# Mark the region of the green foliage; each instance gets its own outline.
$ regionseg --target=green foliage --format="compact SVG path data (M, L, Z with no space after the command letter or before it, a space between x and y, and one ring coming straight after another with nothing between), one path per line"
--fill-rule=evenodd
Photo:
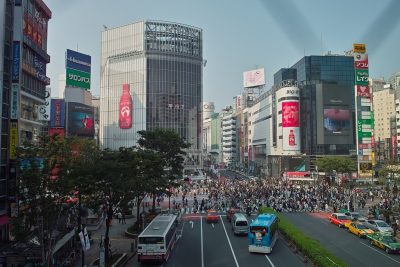
M316 166L317 165L319 170L327 173L331 173L335 170L339 173L349 173L357 170L356 162L351 158L349 157L324 157L322 158L318 158L316 162Z
M295 244L297 248L313 262L318 266L323 267L348 266L346 263L332 254L327 250L316 240L308 236L301 231L294 225L287 220L282 214L276 213L273 209L265 207L260 207L259 210L260 213L273 213L278 215L279 221L279 229L281 233Z

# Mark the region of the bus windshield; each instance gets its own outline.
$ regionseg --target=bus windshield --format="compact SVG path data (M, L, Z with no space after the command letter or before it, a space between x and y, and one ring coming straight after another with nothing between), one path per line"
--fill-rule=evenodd
M164 242L164 241L163 237L139 237L139 244L163 244Z

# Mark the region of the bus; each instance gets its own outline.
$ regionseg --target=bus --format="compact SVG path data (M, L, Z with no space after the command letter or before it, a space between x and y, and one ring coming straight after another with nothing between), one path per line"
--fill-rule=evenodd
M177 240L177 216L173 214L160 214L154 218L151 222L143 231L138 237L137 252L137 256L138 262L149 261L155 261L166 262L168 259L172 251Z
M249 252L260 253L271 253L274 246L278 237L278 217L274 214L260 214L255 220L250 223L248 234Z

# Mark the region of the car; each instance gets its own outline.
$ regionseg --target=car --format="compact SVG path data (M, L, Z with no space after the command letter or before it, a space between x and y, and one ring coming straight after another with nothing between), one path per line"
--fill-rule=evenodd
M389 233L388 232L384 233L382 233L378 232L378 233L371 234L367 234L367 239L369 239L371 245L376 246L382 249L387 253L396 253L400 254L400 242Z
M355 222L353 222L349 224L348 229L349 232L354 234L358 236L359 237L366 237L367 234L373 234L374 232L374 231L365 226L363 223Z
M206 220L207 223L211 223L213 222L215 223L219 221L219 217L217 212L215 210L211 209L207 211Z
M361 217L361 214L358 212L345 212L344 214L348 216L354 221Z
M370 229L376 232L380 232L385 233L383 232L393 233L393 230L385 221L381 220L367 220L365 223L366 226Z
M358 217L357 220L349 221L351 222L346 222L344 226L346 227L344 228L348 228L351 223L353 222L365 224L365 223L367 220L367 218L363 217Z
M234 214L240 212L240 209L236 208L230 208L229 210L228 208L227 214L227 218L228 222L231 222L232 218Z
M328 218L331 223L337 225L339 228L344 227L345 227L345 223L350 223L351 221L350 217L347 216L343 213L332 213Z

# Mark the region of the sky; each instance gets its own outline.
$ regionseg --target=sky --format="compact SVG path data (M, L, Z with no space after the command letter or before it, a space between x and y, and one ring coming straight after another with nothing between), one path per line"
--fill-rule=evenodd
M57 91L59 74L65 73L65 49L73 49L92 56L92 94L99 95L100 55L101 44L99 39L104 26L111 28L143 20L158 20L176 22L203 28L203 57L207 62L203 75L203 101L214 101L217 111L228 105L233 105L233 97L243 92L243 71L265 67L266 90L273 86L273 74L281 68L290 67L305 55L319 55L329 52L340 54L351 49L353 43L366 43L369 56L369 64L370 76L374 78L389 78L392 73L400 72L400 17L397 12L400 8L400 1L395 0L269 0L49 0L43 0L52 11L53 16L49 23L48 40L48 53L51 57L51 62L46 69L51 80L52 96L58 95Z

